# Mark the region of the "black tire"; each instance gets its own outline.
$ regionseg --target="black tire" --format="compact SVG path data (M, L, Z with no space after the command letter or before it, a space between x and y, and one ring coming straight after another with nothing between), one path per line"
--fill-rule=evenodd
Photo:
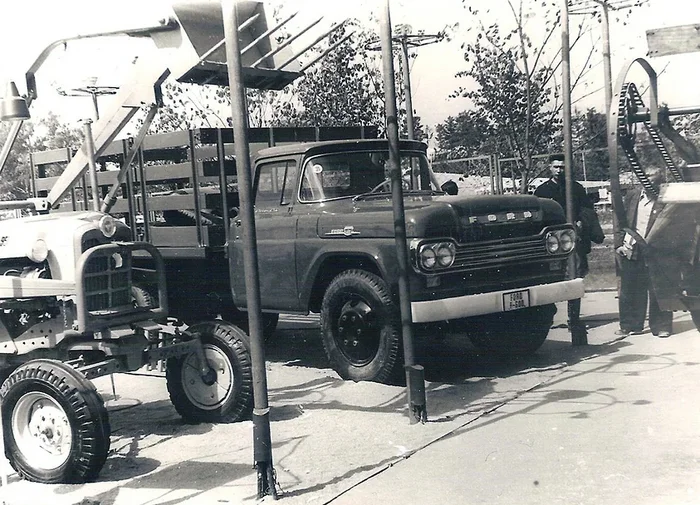
M492 314L460 320L462 327L467 333L473 345L482 352L503 355L529 355L539 349L546 339L552 324L554 316L557 310L555 304L551 304Z
M347 270L333 279L325 292L321 309L321 325L324 350L332 367L342 379L360 381L393 382L397 379L401 350L400 327L398 313L386 283L377 275L361 270Z
M105 463L109 449L111 430L103 400L90 381L71 367L55 360L36 359L19 366L4 382L0 391L6 456L17 473L28 480L44 483L66 483L75 484L94 481ZM55 427L62 425L69 429L70 437Z
M199 334L207 360L216 377L209 383L201 377L196 354L190 354L168 359L166 367L167 387L171 401L179 414L188 422L234 422L248 418L252 410L253 395L252 384L252 368L249 350L248 337L237 327L222 321L199 323L188 328L188 332Z

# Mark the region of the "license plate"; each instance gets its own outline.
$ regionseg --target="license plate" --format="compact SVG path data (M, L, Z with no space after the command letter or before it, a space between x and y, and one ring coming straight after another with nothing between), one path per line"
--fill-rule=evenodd
M525 308L530 306L529 290L521 290L503 294L503 303L504 311L516 310L518 309Z

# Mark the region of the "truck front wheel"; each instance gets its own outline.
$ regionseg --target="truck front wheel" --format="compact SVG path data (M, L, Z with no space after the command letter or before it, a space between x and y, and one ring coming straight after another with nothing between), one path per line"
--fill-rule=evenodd
M511 311L491 314L474 318L460 320L460 324L474 346L481 351L493 354L508 355L524 355L533 353L543 344L547 337L557 310L555 304L550 304Z
M248 348L247 337L239 328L221 321L199 323L188 328L188 332L199 335L209 371L203 378L199 360L196 353L168 359L166 369L167 388L172 402L177 412L188 422L235 422L246 418L251 412L253 399L252 382L252 366Z
M331 365L341 378L356 381L367 381L386 382L393 379L400 357L400 333L398 312L392 300L386 283L378 276L364 270L347 270L333 279L325 293L321 309L322 338L325 351Z
M5 381L0 392L6 455L15 470L22 476L30 480L43 483L84 483L96 479L107 458L111 433L107 413L102 399L92 384L81 374L69 366L55 360L37 359L19 366Z

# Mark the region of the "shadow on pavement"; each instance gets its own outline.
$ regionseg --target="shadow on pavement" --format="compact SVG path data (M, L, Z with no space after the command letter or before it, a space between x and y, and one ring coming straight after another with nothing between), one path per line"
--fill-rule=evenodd
M250 464L236 464L215 462L185 461L181 464L169 466L163 469L134 479L125 484L94 496L88 496L80 503L106 505L112 505L117 501L125 503L129 501L125 498L131 490L139 499L138 503L147 503L143 498L148 495L151 499L148 503L157 503L161 505L172 505L195 498L210 490L223 486L231 482L248 476L254 472ZM178 481L182 486L172 486Z

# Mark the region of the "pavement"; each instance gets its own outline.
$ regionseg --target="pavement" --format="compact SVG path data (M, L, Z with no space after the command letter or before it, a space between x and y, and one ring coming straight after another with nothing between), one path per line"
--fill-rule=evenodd
M373 503L476 504L700 504L700 336L685 312L674 315L674 336L660 340L649 333L623 338L613 335L618 326L616 292L588 292L582 303L582 316L589 328L589 345L572 347L566 327L566 308L561 306L547 342L538 353L526 359L496 360L485 358L448 337L425 357L428 423L409 424L404 387L341 381L327 365L315 337L318 321L307 318L282 318L275 343L267 350L273 455L282 504L369 504ZM97 482L83 485L43 485L24 481L10 473L9 484L0 488L5 504L152 505L272 502L272 498L256 499L256 474L252 468L251 423L186 425L170 405L161 372L144 370L140 373L115 375L115 399L108 376L95 381L108 403L112 428L111 452Z

